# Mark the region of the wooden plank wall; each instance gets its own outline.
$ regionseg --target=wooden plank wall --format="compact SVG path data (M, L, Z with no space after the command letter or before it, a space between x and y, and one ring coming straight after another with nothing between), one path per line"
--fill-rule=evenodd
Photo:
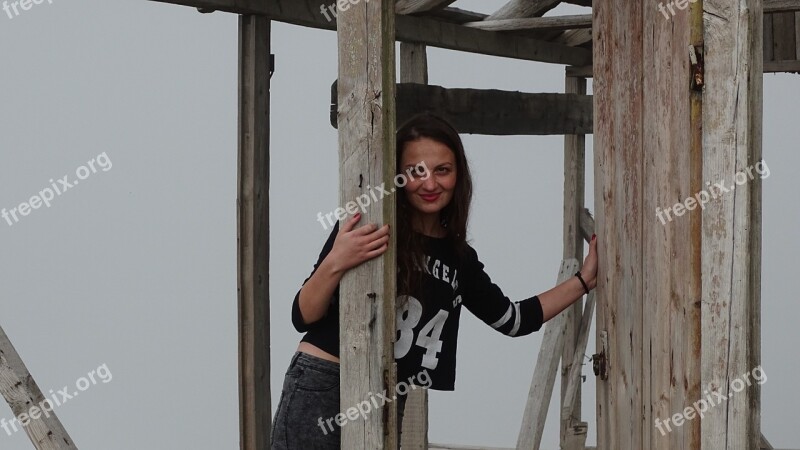
M271 422L269 305L269 130L270 20L262 16L242 15L239 19L239 111L238 126L237 259L239 354L240 442L241 450L260 450L268 448L270 442Z
M395 30L394 0L373 0L352 5L338 14L338 104L340 183L339 202L343 205L361 195L368 195L368 190L395 176ZM396 236L392 232L389 248L382 256L366 262L348 271L340 283L340 400L343 411L368 398L370 392L392 392L397 384L394 357L396 277ZM372 450L393 449L397 447L396 408L391 404L362 419L350 422L341 429L341 448L351 450ZM391 199L370 204L360 223L390 224L395 229L395 200Z
M598 448L606 450L673 449L699 449L700 421L690 421L662 435L655 426L655 419L665 419L689 406L698 394L700 355L699 342L700 260L699 212L662 223L655 212L694 194L701 185L699 133L699 117L692 108L698 98L690 83L692 69L688 47L696 43L702 11L697 3L688 11L666 20L657 9L638 2L615 0L594 5L595 197L599 258L597 329L598 352L603 336L607 336L607 380L598 379Z
M765 13L763 23L763 44L764 72L791 72L800 73L800 12L777 12L775 13Z
M759 448L760 395L757 383L705 415L668 428L662 423L706 395L706 389L728 395L729 382L758 365L760 324L760 183L758 178L710 203L669 215L663 210L696 195L713 182L732 183L736 172L756 163L761 155L762 18L759 0L706 0L665 21L657 9L624 0L595 3L594 49L595 147L597 231L600 238L598 294L598 342L607 330L608 348L608 379L598 382L598 448L620 450L647 449L722 449Z

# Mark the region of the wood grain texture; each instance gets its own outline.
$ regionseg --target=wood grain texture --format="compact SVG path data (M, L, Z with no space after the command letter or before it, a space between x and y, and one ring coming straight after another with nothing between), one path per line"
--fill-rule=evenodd
M591 52L585 49L506 33L484 31L426 17L398 15L396 19L396 41L411 42L447 49L526 60L547 62L557 64L586 65L591 63ZM275 21L285 22L308 27L332 30L336 30L336 20L328 21L320 11L320 2L315 0L149 0L164 3L169 3L244 14L262 14Z
M580 346L581 319L583 312L583 301L578 301L561 313L566 315L563 348L561 359L561 394L560 441L562 450L582 450L585 444L586 428L581 420L581 383L574 380L574 369L580 380L580 369L585 351L586 343ZM570 134L564 136L564 179L563 230L563 259L575 258L578 262L584 260L583 241L581 233L581 214L584 210L585 198L585 135ZM565 93L584 95L587 89L587 79L566 76L565 81Z
M488 20L536 17L544 15L548 11L556 7L560 2L560 0L510 0L502 7L489 16Z
M550 403L564 343L564 329L567 318L566 314L558 314L545 324L543 337L535 368L523 417L517 444L517 450L539 450L548 409ZM576 259L567 259L562 261L556 284L560 284L573 276L580 266Z
M591 28L592 22L592 17L589 13L588 15L577 15L545 17L523 18L488 20L464 23L465 26L492 31L510 31L533 30L564 30L586 28Z
M598 448L610 450L642 450L643 423L640 419L643 409L641 386L642 354L642 219L642 185L643 91L643 3L624 0L595 3L593 34L594 47L595 153L595 201L599 268L597 290L597 341L599 346L602 332L606 332L608 344L607 365L608 379L597 381Z
M455 2L457 0L397 0L395 8L396 13L401 14L410 14L424 12L436 9L441 9Z
M428 389L416 389L409 392L405 407L402 426L401 445L404 450L428 450L428 430L429 426L428 411ZM400 43L401 54L400 61L400 74L402 83L409 83L428 84L427 52L424 44Z
M702 226L702 388L710 393L718 392L726 396L733 393L729 383L760 365L761 199L761 179L757 177L729 192L719 192L718 198L705 208ZM720 182L729 187L733 185L735 173L757 163L761 159L762 89L762 17L761 2L757 0L704 0L705 85L703 96L703 179L711 183ZM710 410L703 420L701 427L703 450L758 448L760 436L760 384L754 383Z
M339 204L343 205L395 176L395 42L394 1L373 0L354 5L338 15L338 108L339 140ZM396 371L394 359L396 279L396 236L392 233L388 250L382 255L347 271L340 283L340 402L343 410L369 398L369 393L394 391L396 384ZM396 449L397 410L393 403L363 418L350 422L341 429L341 445L342 449L365 450ZM372 203L362 215L361 223L388 224L396 230L394 200Z
M239 17L238 149L237 196L237 259L239 384L240 412L240 445L242 450L258 450L267 448L270 442L271 424L269 301L269 89L270 20L262 16L244 15Z
M2 328L0 326L0 392L10 407L15 418L19 418L23 414L30 416L32 407L50 409L56 407L50 399L46 400L40 389L19 355ZM76 446L53 410L42 415L37 413L38 418L30 420L26 425L22 427L37 450L77 450ZM19 421L15 421L15 428L8 424L4 424L11 430L21 426Z
M536 94L495 90L461 89L450 89L437 86L404 83L397 85L397 116L399 123L422 111L428 111L439 115L451 122L460 133L492 135L543 135L588 134L592 133L592 96L579 94ZM338 120L334 114L332 121Z

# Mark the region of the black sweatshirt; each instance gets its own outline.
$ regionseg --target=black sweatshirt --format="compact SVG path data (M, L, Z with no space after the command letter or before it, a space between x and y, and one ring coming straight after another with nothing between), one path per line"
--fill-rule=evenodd
M407 380L425 370L431 381L430 389L454 391L458 326L462 304L477 317L498 331L512 337L524 336L540 329L543 323L542 307L537 295L513 304L485 272L476 252L470 245L464 262L459 263L454 251L444 238L436 238L423 235L426 247L426 273L423 282L423 291L410 295L399 293L397 304L406 306L397 312L397 331L394 351L398 369L397 380ZM299 290L294 299L292 310L292 321L297 331L306 333L302 339L335 356L339 357L339 288L337 285L325 316L312 324L304 323L299 307ZM310 278L331 250L339 228L337 222L322 250L311 274L303 284ZM401 301L404 295L408 301Z

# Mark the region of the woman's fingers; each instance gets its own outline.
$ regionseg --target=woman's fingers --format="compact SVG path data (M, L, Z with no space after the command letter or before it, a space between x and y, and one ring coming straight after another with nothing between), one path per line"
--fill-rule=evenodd
M388 233L368 242L366 246L366 250L370 251L375 249L381 247L388 242L390 237Z
M361 213L357 213L345 222L343 226L340 229L340 234L343 233L352 231L355 226L359 221L361 217Z
M388 243L385 243L385 244L376 249L371 251L366 254L367 260L370 259L374 258L381 255L382 254L388 249Z

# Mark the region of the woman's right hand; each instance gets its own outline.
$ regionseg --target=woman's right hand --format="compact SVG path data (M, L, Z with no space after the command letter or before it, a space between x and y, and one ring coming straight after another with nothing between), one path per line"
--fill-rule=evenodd
M366 261L381 255L388 249L388 243L390 236L389 224L379 228L376 224L372 223L355 228L361 217L361 213L357 213L341 226L330 253L331 261L335 261L337 270L346 271Z

